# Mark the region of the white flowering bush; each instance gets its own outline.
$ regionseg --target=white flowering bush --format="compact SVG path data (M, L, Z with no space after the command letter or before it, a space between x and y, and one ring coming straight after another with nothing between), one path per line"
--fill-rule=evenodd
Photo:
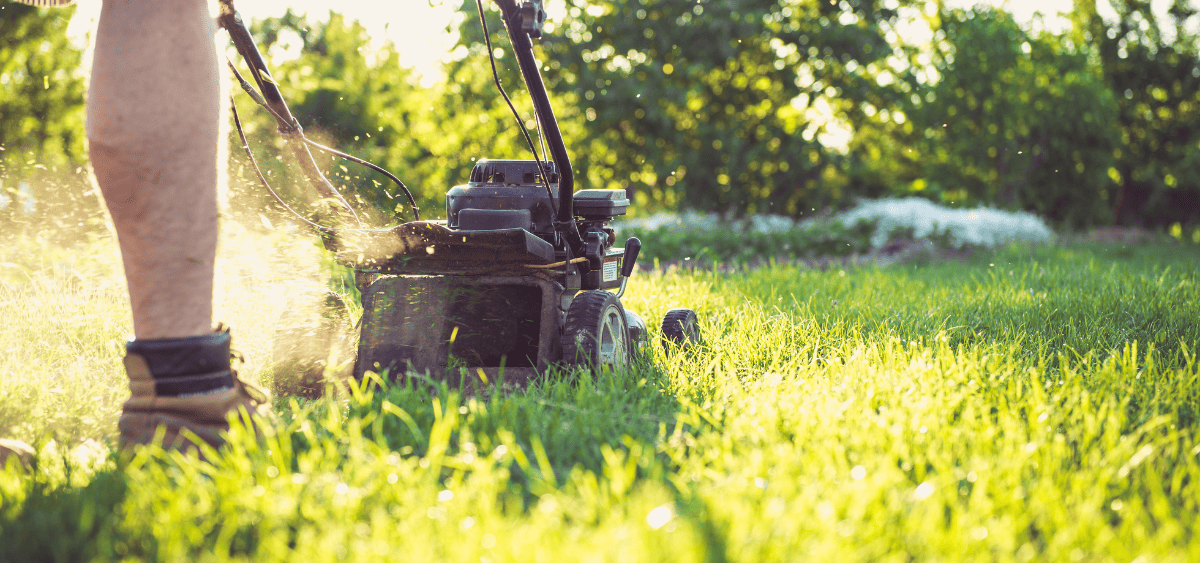
M854 209L835 216L836 220L848 225L869 221L875 221L875 230L871 237L872 247L881 247L898 234L904 233L916 240L937 237L956 248L968 246L992 247L1012 241L1049 242L1054 240L1055 234L1042 220L1027 212L1009 212L990 208L954 209L943 207L922 198L911 197L900 199L884 199L864 202Z
M991 247L1011 241L1047 242L1054 240L1054 234L1045 223L1033 215L1022 212L1007 212L989 208L950 209L920 198L869 200L851 210L837 215L799 221L777 215L755 215L737 219L725 219L714 213L662 213L616 222L615 227L622 236L638 236L645 243L643 257L665 261L695 260L723 262L741 262L767 259L862 254L885 246L893 240L927 241L937 247L960 249L966 247Z

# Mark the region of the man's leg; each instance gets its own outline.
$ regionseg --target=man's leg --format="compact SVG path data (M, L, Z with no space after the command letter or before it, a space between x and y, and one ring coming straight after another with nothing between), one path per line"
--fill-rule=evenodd
M220 109L219 68L214 45L214 27L205 0L105 0L99 24L89 95L87 128L90 154L98 184L109 209L119 239L132 307L135 336L139 339L195 336L211 333L214 262L217 240L217 150Z
M188 429L214 445L220 442L226 415L240 408L253 412L262 402L249 396L229 368L229 333L212 331L213 277L218 225L217 190L220 105L219 66L214 43L215 26L205 0L104 0L97 36L89 95L87 128L90 154L96 178L113 220L120 246L132 309L135 339L128 344L125 365L131 381L132 398L125 404L120 424L122 443L146 443L164 426L167 444L175 444L180 430Z

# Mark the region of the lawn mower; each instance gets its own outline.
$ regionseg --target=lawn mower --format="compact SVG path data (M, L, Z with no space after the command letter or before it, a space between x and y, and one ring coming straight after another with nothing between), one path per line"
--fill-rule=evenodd
M623 189L576 189L570 160L533 52L532 39L540 37L546 16L540 1L497 0L523 78L530 95L549 156L540 156L522 125L533 160L478 160L466 182L447 191L445 221L421 221L412 195L397 177L374 165L308 140L287 108L248 31L229 0L223 0L220 21L252 71L258 92L233 69L244 89L274 115L307 179L327 201L341 202L338 214L347 219L338 227L323 226L320 220L300 217L318 231L340 262L356 270L363 309L353 375L359 379L369 372L389 374L393 378L412 373L441 377L461 375L461 368L485 381L501 379L520 386L553 365L584 366L596 370L624 368L648 341L646 324L640 316L624 308L620 301L642 244L634 237L617 246L611 222L626 213L629 202ZM317 168L307 147L313 146L378 170L402 187L413 205L414 221L383 229L349 227L358 217ZM691 309L671 309L661 323L663 343L673 349L700 341L697 317ZM492 58L493 77L505 100L512 104L502 87ZM485 39L488 35L481 3L477 2Z

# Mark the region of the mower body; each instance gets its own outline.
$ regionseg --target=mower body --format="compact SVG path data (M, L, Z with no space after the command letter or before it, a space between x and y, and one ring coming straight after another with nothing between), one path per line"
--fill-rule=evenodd
M487 380L524 383L552 364L621 368L630 362L633 350L647 343L647 329L641 317L624 309L620 299L642 243L633 237L618 249L610 222L625 213L629 203L623 190L575 190L570 160L530 40L541 37L546 15L541 0L497 0L544 141L541 159L531 137L524 135L535 160L481 160L473 167L468 184L451 188L446 197L446 221L420 221L416 202L406 186L389 172L354 156L309 141L288 109L249 32L229 0L223 0L220 22L251 69L261 95L232 67L243 88L274 115L309 183L328 200L342 203L342 225L334 228L301 216L320 233L327 248L336 252L339 262L355 268L364 309L354 375L360 379L370 371L394 378L413 373L441 377L471 374ZM324 177L308 149L309 144L388 175L408 195L415 220L391 229L363 229L353 208ZM664 339L680 343L698 340L693 311L681 309L669 311L662 324ZM290 363L309 373L329 361L330 354L294 354L285 349L281 357L309 356ZM278 198L260 171L259 179ZM481 9L484 38L489 37ZM235 107L234 123L242 133ZM251 164L254 159L242 134ZM289 370L281 363L278 374Z
M361 288L364 308L355 373L360 378L368 371L396 375L413 372L434 376L461 375L459 368L466 368L470 374L522 384L552 364L624 364L645 338L645 326L638 315L621 310L620 322L608 321L606 337L603 321L571 320L574 299L579 293L619 288L625 248L614 247L610 220L625 213L628 203L623 190L585 190L574 193L574 213L588 242L585 256L575 257L554 229L558 185L553 163L529 161L481 161L474 166L469 184L453 187L447 194L446 222L408 222L393 229L362 232L344 242L338 256L365 275ZM579 351L579 338L600 342L595 351L608 346L608 362ZM596 334L567 333L568 324L597 326Z

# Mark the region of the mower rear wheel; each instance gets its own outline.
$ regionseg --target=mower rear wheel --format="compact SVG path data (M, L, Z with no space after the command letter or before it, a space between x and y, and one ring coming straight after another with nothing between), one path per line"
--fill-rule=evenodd
M566 315L563 337L563 359L567 364L586 366L598 372L606 366L614 370L626 367L630 361L628 329L624 310L618 298L608 291L593 290L579 293L574 297Z
M685 350L701 342L701 338L697 315L692 309L676 308L668 311L664 316L661 328L663 346L665 351L669 353L674 349Z

